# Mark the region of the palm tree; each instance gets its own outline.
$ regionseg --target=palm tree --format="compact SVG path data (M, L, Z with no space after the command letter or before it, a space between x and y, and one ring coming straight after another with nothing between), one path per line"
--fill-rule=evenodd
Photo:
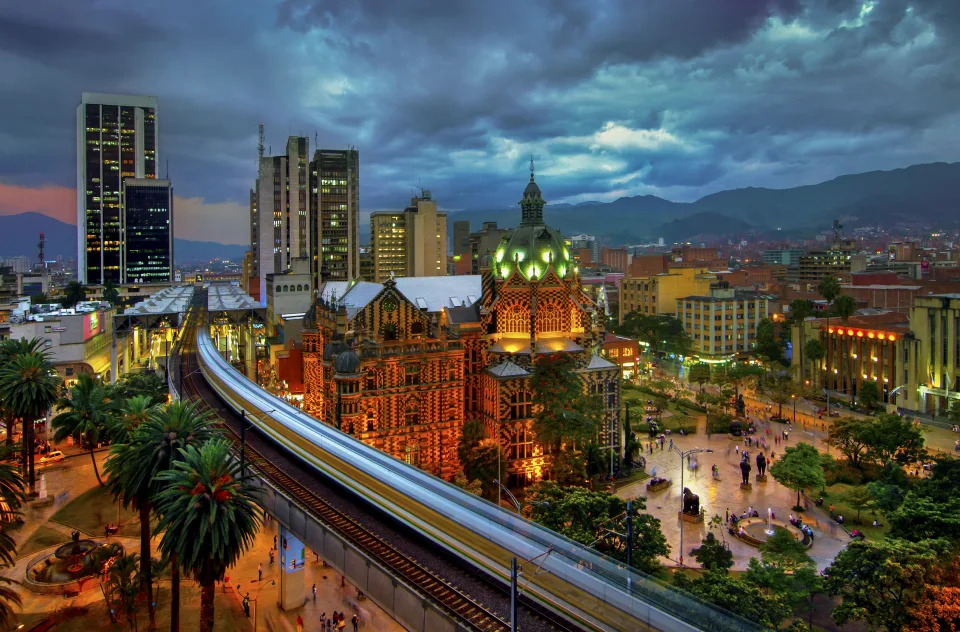
M42 338L22 339L10 339L0 343L0 367L6 366L18 355L36 352L42 352L44 348L44 342ZM6 444L10 447L13 443L13 433L17 417L15 413L6 406L4 402L0 401L0 413L3 417L6 431Z
M807 357L809 362L810 360L815 370L818 361L824 357L825 353L823 345L816 339L809 339L804 346L804 351ZM819 371L813 370L813 376L819 376ZM816 382L819 381L815 379L812 381Z
M24 469L31 496L35 488L34 447L34 421L44 416L58 397L62 386L62 381L53 368L45 352L34 351L15 355L0 367L0 397L7 409L22 420L23 430L22 444ZM34 342L22 343L26 346L38 343Z
M832 304L835 298L841 294L841 288L836 276L826 276L818 283L818 290L820 294L827 302Z
M846 322L856 311L856 302L852 297L845 295L841 295L836 298L833 303L832 310L834 314L840 317L843 322Z
M125 455L122 459L129 459L126 466L117 465L120 475L132 478L122 486L132 499L142 499L145 491L147 502L154 506L164 485L156 478L159 473L166 471L183 458L183 449L192 446L197 447L217 436L210 414L199 410L197 403L177 401L162 408L155 408L149 420L138 428L130 441L135 447L135 455ZM179 631L179 601L180 567L176 551L165 557L171 564L171 632ZM144 536L143 514L141 512L141 548L143 548ZM149 568L145 575L147 583L151 581ZM146 536L149 547L149 531ZM149 519L145 528L149 529Z
M82 284L77 281L70 281L64 289L64 293L61 302L64 307L73 307L79 302L84 301L86 297L85 290Z
M94 449L100 441L101 437L105 437L109 428L113 426L117 412L116 404L110 401L108 390L89 374L84 373L80 375L75 386L71 388L69 397L63 397L57 403L58 409L63 410L51 421L55 431L54 440L59 442L70 436L82 446L85 441L91 458L98 483L104 485L99 472L94 454Z
M110 455L105 465L105 473L108 477L107 488L124 506L138 510L140 523L140 570L146 595L151 629L155 628L155 606L152 598L151 539L151 516L154 472L149 463L144 461L141 427L150 421L152 415L157 414L157 407L150 406L150 396L138 395L127 400L121 409L121 413L110 426L109 433L115 443L111 446Z
M111 305L116 306L120 303L120 295L116 284L112 281L108 280L104 285L102 293L102 300L109 302Z
M14 540L7 532L7 527L22 505L25 499L23 478L13 465L6 464L0 464L0 516L3 526L0 530L0 567L7 568L14 564L16 555L16 545ZM6 577L0 577L0 628L7 629L11 622L14 612L14 607L21 605L21 598L18 592L10 587L15 581Z
M226 440L218 439L207 442L199 448L193 445L181 450L183 460L175 462L172 468L156 475L163 487L156 500L161 514L157 530L164 534L159 547L166 556L176 555L183 568L191 571L201 587L200 632L212 632L214 620L214 598L215 582L223 579L226 569L233 565L244 551L251 547L261 522L262 511L256 490L242 478L237 461L232 458Z
M137 428L148 421L158 408L152 402L152 398L148 395L134 395L119 405L119 414L111 420L111 425L108 429L108 436L112 442L121 443L128 443Z

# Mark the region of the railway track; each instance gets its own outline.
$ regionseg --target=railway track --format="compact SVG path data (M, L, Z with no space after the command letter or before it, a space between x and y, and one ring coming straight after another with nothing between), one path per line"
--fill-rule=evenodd
M481 632L509 632L511 625L471 597L333 507L273 462L262 455L247 441L244 448L247 461L278 488L283 489L329 528L371 556L397 576L401 577L469 629ZM218 423L230 431L230 437L239 446L240 441L237 419L228 420L229 415L220 415L222 409L213 408L208 403L217 397L206 385L200 372L195 353L195 321L186 325L180 361L185 364L177 369L188 372L183 382L186 398L201 402L201 408L210 411L216 418ZM543 613L535 613L542 618ZM558 626L561 630L567 626Z

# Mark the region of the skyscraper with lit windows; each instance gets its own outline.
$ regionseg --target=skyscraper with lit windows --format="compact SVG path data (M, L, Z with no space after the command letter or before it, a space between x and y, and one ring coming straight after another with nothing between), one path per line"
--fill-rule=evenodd
M84 92L77 110L77 141L78 157L77 188L78 280L85 284L121 283L124 275L123 214L123 183L126 178L153 179L157 177L158 126L156 97L92 93Z

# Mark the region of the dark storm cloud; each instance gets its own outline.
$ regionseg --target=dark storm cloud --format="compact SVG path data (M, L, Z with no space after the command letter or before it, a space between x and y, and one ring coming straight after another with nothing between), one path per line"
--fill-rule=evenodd
M256 125L265 121L269 146L281 153L289 134L316 135L325 147L358 146L361 152L362 205L365 210L401 207L417 184L427 185L446 208L513 206L522 190L529 154L535 154L544 194L555 202L651 193L686 200L724 188L749 185L786 186L822 180L844 173L937 160L955 160L960 134L960 3L944 0L910 4L904 0L547 1L383 1L169 2L157 6L108 0L92 4L63 1L13 5L0 18L0 121L13 122L0 130L0 186L74 185L75 109L82 91L149 93L160 98L161 160L169 161L177 192L194 200L190 208L217 221L231 211L241 240L247 191L255 174Z

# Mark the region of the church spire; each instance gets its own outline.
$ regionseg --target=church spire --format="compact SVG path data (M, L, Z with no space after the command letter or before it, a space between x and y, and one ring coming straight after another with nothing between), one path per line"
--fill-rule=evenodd
M535 225L539 225L543 224L543 208L545 204L539 187L534 180L534 164L533 157L531 154L530 163L530 181L527 185L523 193L523 197L520 203L522 211L522 224Z

